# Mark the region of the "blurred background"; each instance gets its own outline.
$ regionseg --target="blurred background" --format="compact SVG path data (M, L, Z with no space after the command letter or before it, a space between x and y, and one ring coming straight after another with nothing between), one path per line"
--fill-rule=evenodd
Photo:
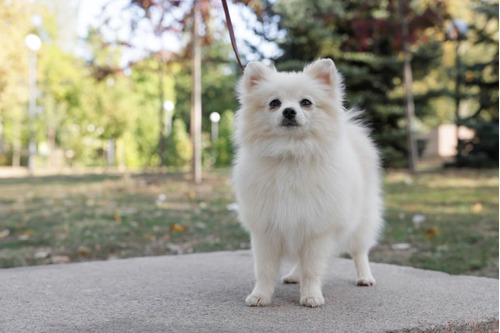
M237 209L228 179L233 150L231 138L234 114L238 107L234 89L241 72L232 49L220 0L0 0L0 218L0 267L4 267L203 251L243 249L250 247L247 235L236 222ZM281 70L300 70L304 64L321 57L332 58L345 79L348 106L365 109L364 117L381 151L386 172L385 185L387 207L385 232L372 254L373 260L446 271L455 274L469 274L498 277L498 98L499 50L498 1L480 0L451 1L403 0L300 1L296 0L233 0L228 3L242 62L261 60Z

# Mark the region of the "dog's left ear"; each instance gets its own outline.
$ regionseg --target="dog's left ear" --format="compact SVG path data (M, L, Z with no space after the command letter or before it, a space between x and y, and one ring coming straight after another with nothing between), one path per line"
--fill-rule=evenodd
M343 99L343 80L341 75L338 71L334 63L331 59L320 59L308 65L304 68L304 72L320 82L326 86L335 96L337 98Z

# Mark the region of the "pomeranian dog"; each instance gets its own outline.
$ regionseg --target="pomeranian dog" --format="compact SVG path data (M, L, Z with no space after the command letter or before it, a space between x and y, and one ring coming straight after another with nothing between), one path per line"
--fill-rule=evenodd
M343 107L344 93L343 80L331 59L320 59L306 66L302 72L279 72L258 62L248 63L237 89L241 106L236 115L234 136L237 152L233 167L232 180L238 203L240 222L250 233L255 266L256 285L246 300L248 306L262 306L270 304L281 259L286 258L293 260L295 265L291 272L282 278L282 283L300 283L300 304L309 307L323 306L322 279L331 254L347 251L352 255L357 272L357 286L370 286L376 283L369 266L368 252L375 243L383 223L379 156L366 128L356 119L359 113Z

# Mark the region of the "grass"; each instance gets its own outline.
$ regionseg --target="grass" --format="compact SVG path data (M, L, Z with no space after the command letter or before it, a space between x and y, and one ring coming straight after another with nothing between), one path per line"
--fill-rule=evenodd
M485 276L498 278L498 226L499 219L498 210L499 206L498 195L498 170L486 171L465 171L450 170L446 171L424 173L413 179L402 173L390 173L386 178L385 184L386 200L386 227L380 245L374 249L372 256L374 260L447 272L451 274L461 274ZM403 243L410 247L406 250L394 251L394 244Z
M158 174L93 175L0 179L0 267L6 267L109 259L151 255L173 254L249 248L249 237L237 222L235 213L227 208L234 200L226 170L219 170L205 175L203 185L194 186L187 175L180 173ZM379 245L372 250L372 261L414 266L457 274L479 275L498 278L498 170L488 171L444 171L423 173L413 180L404 173L390 172L385 180L386 214L386 226Z

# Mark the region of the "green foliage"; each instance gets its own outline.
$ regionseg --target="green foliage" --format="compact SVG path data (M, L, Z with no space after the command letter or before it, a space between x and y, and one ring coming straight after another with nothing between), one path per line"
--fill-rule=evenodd
M219 125L219 137L214 144L215 160L215 165L220 167L223 166L227 166L231 164L234 152L233 147L232 137L234 118L234 114L231 110L227 110L222 113Z
M238 105L234 93L237 79L236 70L228 65L227 60L231 51L230 46L220 41L214 41L214 43L205 47L202 53L203 58L202 65L202 130L205 132L210 132L210 126L209 115L213 112L221 112L221 110L236 110ZM190 106L192 82L191 79L191 62L184 62L176 74L175 87L177 95L176 116L182 118L188 125L190 122Z
M472 44L466 51L464 57L466 62L464 71L457 74L465 77L465 91L459 95L470 106L469 116L459 120L459 125L463 125L473 130L475 134L471 140L459 140L458 151L455 161L451 166L464 167L486 168L499 167L499 129L498 125L499 117L499 61L498 16L499 12L498 1L490 3L475 1L474 16L475 20L471 30L471 37Z
M276 60L278 69L289 70L299 70L305 62L309 62L321 57L331 57L345 78L348 105L364 109L367 122L372 129L375 140L382 149L384 165L388 167L403 167L407 165L406 126L404 103L404 93L401 86L403 65L401 57L403 36L401 34L401 14L395 2L337 1L314 0L316 1L280 1L273 7L274 13L280 17L278 26L286 31L286 38L276 40L285 53ZM435 24L441 8L439 3L429 3L426 8L414 9L411 15L413 23L409 38L414 44L412 51L412 62L415 74L414 79L425 82L428 72L439 64L442 53L441 46L432 36L427 36L427 42L417 39L418 33ZM431 89L427 88L415 96L415 108L419 117L423 117L432 112L429 102L434 95Z
M459 152L456 157L454 162L449 166L460 167L487 168L498 168L499 164L499 127L498 122L485 121L472 119L462 124L471 129L474 130L475 134L473 138L469 140L460 140L458 150Z
M166 144L166 156L167 166L180 167L186 167L192 158L192 147L189 135L187 132L185 122L181 119L174 119L172 126L172 133L167 137Z

